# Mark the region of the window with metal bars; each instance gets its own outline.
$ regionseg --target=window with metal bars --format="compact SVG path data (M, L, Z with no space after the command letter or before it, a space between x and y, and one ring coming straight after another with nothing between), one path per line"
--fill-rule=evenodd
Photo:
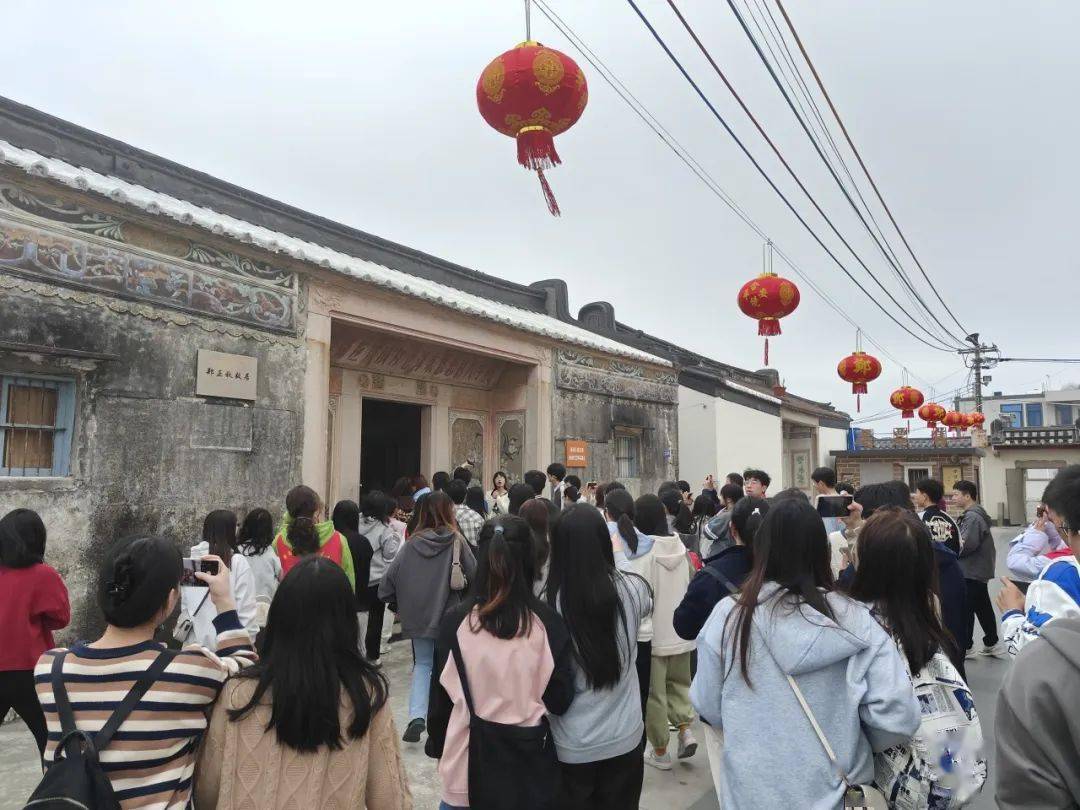
M614 438L616 469L616 477L619 479L639 477L640 437L632 434L615 434Z
M0 477L24 477L65 476L69 474L71 438L74 416L74 381L68 378L35 376L0 375Z

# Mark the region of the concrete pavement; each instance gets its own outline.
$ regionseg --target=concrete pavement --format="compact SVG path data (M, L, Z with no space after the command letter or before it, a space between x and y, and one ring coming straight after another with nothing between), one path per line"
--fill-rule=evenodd
M705 810L717 807L703 741L698 731L699 751L694 758L676 764L671 772L662 772L646 767L644 788L640 807L644 810L674 810L678 808ZM14 810L21 807L40 777L37 754L32 738L20 721L0 726L0 810ZM992 796L993 785L994 717L997 692L1008 666L1008 661L980 657L968 662L967 673L981 720L990 758L990 778L982 793L971 807L975 810L990 810L995 807ZM417 810L434 810L439 805L439 782L434 761L424 757L422 744L402 744L402 750ZM408 688L410 678L411 656L407 645L396 643L385 660L385 670L391 685L391 703L400 732L406 723ZM1007 540L1016 535L1016 529L995 529L999 558L999 572L1003 575ZM996 596L999 586L991 584L991 595ZM977 647L982 636L976 628Z

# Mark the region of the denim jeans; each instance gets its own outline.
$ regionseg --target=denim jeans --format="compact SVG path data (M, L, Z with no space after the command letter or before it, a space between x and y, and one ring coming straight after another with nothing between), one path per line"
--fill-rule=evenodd
M414 664L409 701L409 719L422 719L426 721L430 686L434 661L435 639L427 638L414 638L412 642Z
M439 810L471 810L467 807L453 806L448 804L444 802L440 802Z

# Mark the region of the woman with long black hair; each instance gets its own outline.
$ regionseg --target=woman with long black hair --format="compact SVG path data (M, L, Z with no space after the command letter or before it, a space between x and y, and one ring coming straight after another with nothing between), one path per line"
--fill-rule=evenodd
M439 771L442 781L442 810L461 808L518 808L522 810L554 810L560 771L549 739L547 714L560 715L566 711L575 695L570 639L561 616L534 595L535 553L532 531L524 518L503 515L488 522L480 532L478 571L468 600L445 617L440 628L429 709L426 753L440 760ZM472 739L473 718L480 719L482 737ZM484 757L484 762L470 762L472 756ZM513 744L504 745L507 733Z
M251 568L255 584L256 600L260 607L260 613L265 613L261 606L265 605L267 610L283 574L280 560L273 548L274 532L272 515L264 508L255 508L248 512L243 521L237 535L234 551L244 556ZM258 625L265 625L265 615Z
M233 552L237 542L237 515L229 510L214 510L207 514L203 523L202 540L191 548L189 556L194 559L210 555L218 556L230 570L231 589L238 618L253 640L260 628L254 575L246 556ZM212 649L217 635L214 622L217 613L205 587L185 585L181 589L181 614L176 626L190 628L181 643L197 643Z
M360 654L354 592L339 565L313 554L297 564L283 580L273 602L258 663L227 683L214 709L198 764L194 805L222 810L245 807L276 808L365 807L374 810L403 810L412 804L399 753L385 679Z
M969 687L949 658L956 656L957 644L940 619L937 581L938 569L933 542L926 523L910 510L889 506L875 511L861 528L857 542L858 567L848 594L871 607L874 617L893 638L902 655L917 695L936 710L909 745L891 749L877 756L875 781L887 796L902 786L906 797L922 797L914 806L927 806L933 796L934 808L959 807L971 800L985 781L987 772L981 727Z
M652 611L652 594L643 578L617 568L612 536L599 512L588 504L579 504L562 513L551 530L552 550L546 600L565 620L572 643L575 697L567 713L550 720L562 773L558 807L562 810L624 810L638 807L643 777L643 723L636 665L638 627ZM625 555L620 551L617 558L625 566Z
M724 599L717 605L698 638L698 669L691 688L691 700L704 721L725 735L721 807L798 807L835 808L843 805L848 786L868 785L874 777L873 753L908 741L919 725L920 712L903 663L892 639L877 623L866 606L834 591L829 546L822 520L808 502L784 498L773 503L754 539L754 564L736 599ZM824 745L835 754L835 764Z

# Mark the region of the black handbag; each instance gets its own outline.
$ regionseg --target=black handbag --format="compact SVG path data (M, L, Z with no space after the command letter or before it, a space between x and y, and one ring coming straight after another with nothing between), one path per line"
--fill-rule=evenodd
M561 774L549 724L545 715L538 726L516 726L486 720L476 715L462 654L455 634L452 651L469 714L469 752L468 775L469 805L473 810L554 810Z

